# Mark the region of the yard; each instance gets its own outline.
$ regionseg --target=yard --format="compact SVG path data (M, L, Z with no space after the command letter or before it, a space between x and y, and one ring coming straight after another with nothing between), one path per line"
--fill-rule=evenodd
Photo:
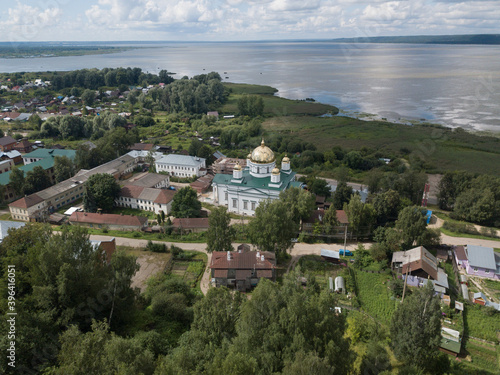
M392 278L386 274L370 273L357 270L355 272L355 276L358 293L357 298L362 309L370 315L385 325L389 325L393 314L399 301L391 299L390 292L388 288L388 282Z
M199 289L199 284L207 263L207 255L203 253L194 251L186 251L182 253L182 258L175 258L172 262L166 273L171 275L172 277L182 279L193 288Z
M167 253L157 253L145 251L134 247L122 246L117 246L116 251L122 251L129 255L137 257L137 262L140 266L140 268L132 279L132 287L138 287L143 293L145 290L147 281L151 276L164 271L171 258L171 254Z
M479 338L495 342L498 341L498 332L500 332L500 312L496 312L482 306L475 304L474 305L466 304L465 307L465 318L466 332L470 336Z

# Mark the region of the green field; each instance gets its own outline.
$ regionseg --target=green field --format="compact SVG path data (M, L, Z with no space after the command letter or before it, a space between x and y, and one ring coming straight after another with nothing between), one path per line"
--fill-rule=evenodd
M358 300L363 310L376 319L386 325L389 325L393 314L394 313L399 302L390 298L390 293L388 287L388 281L391 279L388 275L384 274L369 273L361 271L356 271L355 274L358 293Z
M465 312L466 325L468 333L470 336L482 339L496 342L498 338L497 332L500 332L500 313L497 312L489 315L483 306L467 304Z
M427 172L432 173L442 172L448 170L463 170L500 175L500 139L495 137L481 137L461 130L457 131L442 127L427 125L415 125L411 126L391 123L382 121L365 121L353 118L339 116L327 117L277 116L266 120L263 125L268 132L274 132L291 135L301 140L315 144L319 151L326 151L335 146L340 146L345 149L354 149L358 150L364 147L376 149L382 153L390 154L404 150L408 150L411 155L418 156L426 165Z
M243 94L262 95L264 102L264 115L269 116L277 116L302 115L315 116L330 113L334 114L338 113L338 108L325 104L300 100L292 100L272 95L278 90L268 86L236 84L225 84L225 87L233 89L227 101L219 110L221 113L238 113L237 103Z

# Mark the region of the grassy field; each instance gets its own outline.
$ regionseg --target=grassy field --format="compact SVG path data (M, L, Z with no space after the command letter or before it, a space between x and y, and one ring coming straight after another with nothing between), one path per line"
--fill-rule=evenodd
M264 103L264 115L269 116L276 116L280 117L293 115L297 116L302 115L315 116L327 113L335 114L338 113L338 108L325 104L300 100L292 100L272 95L277 91L273 88L268 86L233 84L225 84L225 86L233 90L226 103L219 108L219 112L226 114L227 113L235 114L238 112L237 103L241 96L247 94L262 95Z
M147 240L169 242L192 243L205 243L204 233L193 233L181 235L173 235L169 236L165 234L155 233L147 233L135 231L103 230L101 229L87 228L89 234L94 235L101 235L115 237L133 238L134 239Z
M460 131L453 131L444 127L420 125L409 126L380 121L364 121L352 118L337 116L328 118L295 116L278 116L267 119L262 126L269 132L274 132L290 134L306 142L313 142L321 152L337 146L347 149L373 148L388 154L406 149L425 162L429 173L433 173L459 169L491 174L500 175L500 139L493 137L479 137L473 134Z
M398 301L390 299L390 293L388 289L387 282L391 279L388 275L384 274L369 273L361 271L355 271L358 292L358 299L363 310L385 325L389 325L393 314L395 312Z
M181 279L193 288L201 293L200 283L203 273L205 270L208 258L206 254L199 252L194 252L187 251L184 253L193 254L192 261L178 259L174 259L168 272L172 277Z
M490 371L493 373L498 373L499 369L499 362L496 347L492 345L473 340L468 340L465 348L467 353L471 356L472 360L471 364L476 367L486 370Z
M497 331L500 331L500 313L497 312L492 315L488 315L485 308L483 306L466 304L465 316L468 335L490 341L498 341Z
M454 237L472 238L479 239L495 241L499 241L500 244L500 239L498 238L489 237L480 235L459 233L451 231L444 228L439 228L443 234Z

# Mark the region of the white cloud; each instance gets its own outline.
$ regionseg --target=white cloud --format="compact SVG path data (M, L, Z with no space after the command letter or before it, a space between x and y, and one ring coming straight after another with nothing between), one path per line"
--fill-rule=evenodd
M37 40L37 36L43 33L46 29L50 28L59 21L63 13L59 7L55 7L42 9L18 2L17 0L15 7L7 9L6 16L6 20L0 22L0 30L1 40L10 41L26 41Z
M137 40L141 39L160 40L172 39L211 40L263 39L284 38L326 38L355 36L361 33L366 36L426 34L500 32L500 8L497 1L491 0L308 0L88 0L86 7L83 2L64 0L49 0L49 8L40 8L42 3L37 0L22 0L0 14L0 39L7 40L17 33L25 40L120 40Z

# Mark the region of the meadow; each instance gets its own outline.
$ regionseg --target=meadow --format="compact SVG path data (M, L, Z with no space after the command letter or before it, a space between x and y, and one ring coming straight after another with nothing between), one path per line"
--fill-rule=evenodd
M307 142L315 144L319 151L325 151L337 146L350 150L358 150L364 147L378 150L381 154L407 153L409 157L416 156L423 162L427 173L441 173L447 170L467 170L479 173L489 173L500 176L500 139L492 136L480 136L460 130L454 130L435 125L415 125L411 126L381 121L367 121L343 116L323 117L288 115L267 118L262 125L269 132L287 134Z

